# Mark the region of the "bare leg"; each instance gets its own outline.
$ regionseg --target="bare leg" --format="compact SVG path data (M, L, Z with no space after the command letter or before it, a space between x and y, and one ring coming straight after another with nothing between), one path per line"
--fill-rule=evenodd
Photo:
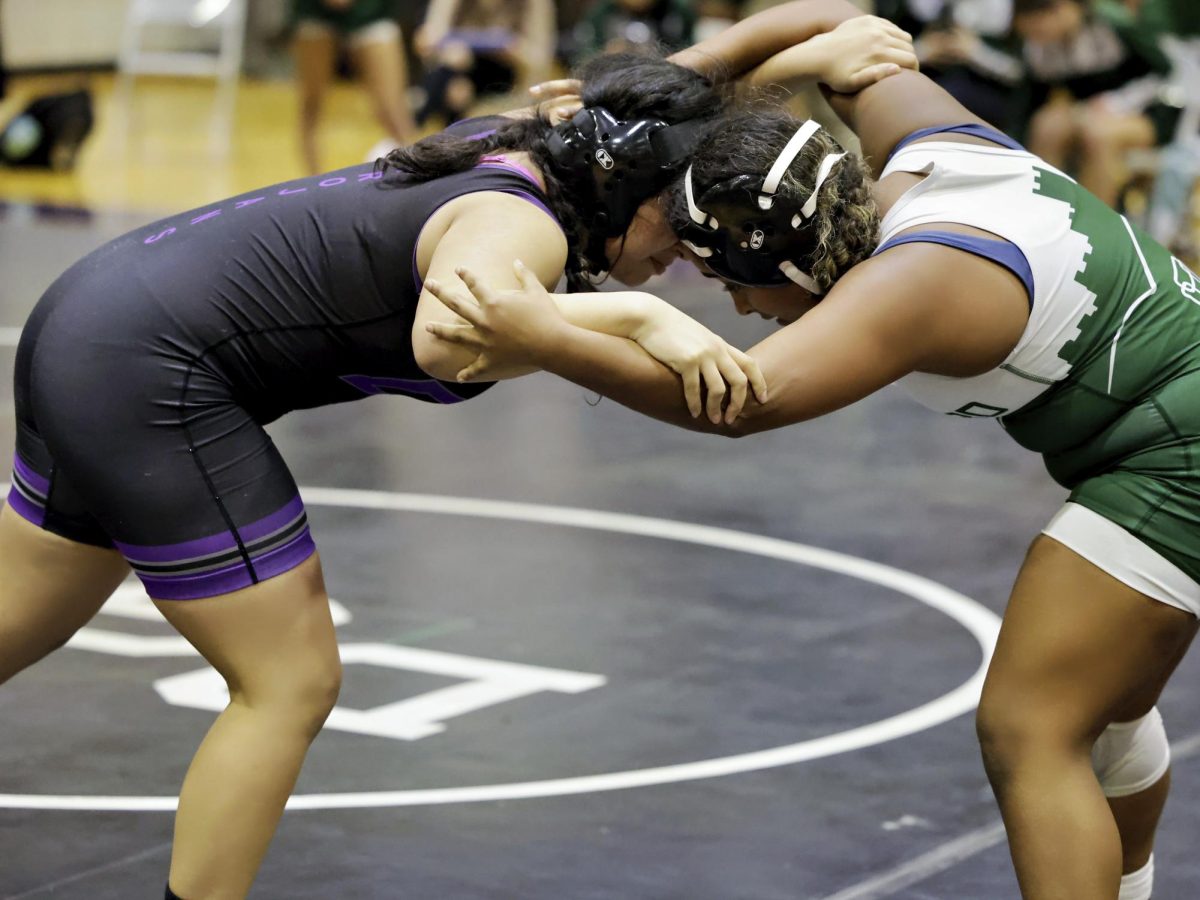
M352 47L353 62L371 99L376 117L391 139L400 145L412 142L416 135L416 127L407 96L406 67L402 42L398 32L385 39L368 41Z
M1146 865L1153 851L1156 829L1167 800L1170 787L1170 771L1149 788L1136 794L1118 798L1109 798L1108 803L1117 826L1121 842L1122 856L1122 875L1134 872Z
M1195 631L1194 619L1185 612L1140 595L1057 542L1042 535L1034 543L1015 585L981 700L977 721L985 765L1001 808L1022 893L1027 900L1074 898L1097 900L1116 898L1123 860L1121 835L1091 766L1090 749L1099 734L1134 699L1164 682Z
M0 684L66 642L76 631L90 620L129 572L128 565L118 552L71 541L45 531L29 522L6 506L0 511Z
M1065 168L1078 137L1077 119L1074 104L1062 101L1050 101L1037 110L1031 120L1028 141L1030 151L1057 168Z
M1150 120L1139 114L1118 114L1101 112L1090 108L1081 128L1082 148L1079 171L1079 182L1108 205L1115 207L1130 176L1125 157L1131 149L1153 147L1155 140L1154 128Z
M171 889L189 900L245 898L276 828L309 746L335 703L340 684L341 665L319 561L315 555L295 569L249 588L209 599L156 603L167 619L221 673L230 689L230 702L211 727L190 765L181 790L170 875Z
M336 42L332 33L302 31L297 36L293 44L293 53L296 69L296 77L300 92L300 136L301 150L305 167L311 175L321 171L316 134L323 100L332 81L336 62Z

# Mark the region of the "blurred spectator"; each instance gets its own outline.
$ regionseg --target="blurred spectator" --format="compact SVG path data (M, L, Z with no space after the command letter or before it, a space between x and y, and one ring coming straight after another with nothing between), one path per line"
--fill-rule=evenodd
M695 9L697 18L694 33L694 42L700 42L713 36L734 24L743 17L743 9L747 5L746 0L696 0Z
M398 145L414 140L416 131L406 93L407 72L400 30L393 16L393 0L293 0L294 39L293 52L301 95L301 146L304 163L310 173L322 172L316 135L323 99L335 75L339 44L344 42L354 67L369 94L376 117L391 139Z
M462 118L478 96L487 93L508 93L518 84L528 84L548 76L554 50L555 12L552 0L431 0L425 21L415 34L415 46L425 68L426 101L417 118L421 124L431 117L439 118L448 124Z
M679 50L694 43L697 14L691 0L597 0L575 30L575 60L579 61L600 52L637 52L641 50L656 50L661 44L672 50ZM727 5L723 11L729 12Z
M1200 36L1200 3L1195 0L1125 0L1125 5L1137 16L1139 21L1148 27L1186 37Z
M1108 204L1115 206L1128 179L1126 157L1129 150L1156 146L1171 140L1180 109L1159 100L1170 65L1160 46L1161 31L1136 17L1128 8L1112 1L1089 4L1082 0L1014 0L1014 29L1024 42L1024 55L1032 83L1031 109L1035 110L1030 123L1028 142L1030 149L1055 166L1067 169L1074 157L1079 181Z
M3 47L3 34L0 30L0 100L4 99L7 92L7 74L4 66L2 49ZM2 20L2 12L3 0L0 0L0 20Z
M1010 36L1012 16L1012 0L880 0L876 4L877 14L896 22L914 35L916 51L924 72L972 112L1004 130L1011 130L1022 110L1015 89L1022 81L1023 69Z

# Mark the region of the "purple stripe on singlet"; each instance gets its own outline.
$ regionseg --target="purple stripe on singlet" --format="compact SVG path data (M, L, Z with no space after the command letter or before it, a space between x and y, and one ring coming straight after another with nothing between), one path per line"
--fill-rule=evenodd
M279 529L293 520L305 510L301 497L297 494L294 498L274 513L242 528L241 535L244 543L257 540Z
M469 135L464 138L466 140L480 140L489 137L499 131L496 128Z
M13 469L36 491L44 495L48 494L49 490L49 483L48 479L40 475L31 468L22 460L18 454L14 454Z
M139 563L182 563L235 549L237 542L232 532L227 531L213 536L167 545L135 545L114 541L116 546L131 564L135 566ZM240 529L243 544L251 542L278 530L293 520L303 512L303 503L298 494L283 507L275 512Z
M873 256L899 245L921 242L939 244L968 252L996 263L1008 269L1023 282L1031 309L1034 301L1035 293L1034 276L1030 265L1023 251L1009 240L986 238L976 235L934 230L907 232L892 238L882 244L873 252Z
M989 126L979 123L966 123L955 125L941 125L919 129L903 137L892 149L885 162L889 162L894 155L908 145L922 138L944 133L952 133L965 134L987 140L1009 149L1020 151L1026 151L1022 145L1007 135Z
M476 168L502 167L515 170L524 177L541 189L541 185L533 171L519 163L513 161L503 154L498 155L482 156Z
M160 600L189 600L215 596L253 586L254 582L246 565L242 561L221 569L196 575L169 576L137 574L151 597ZM252 557L255 572L260 582L284 573L298 566L314 553L316 548L308 527L286 544L257 557Z
M562 229L561 225L549 207L531 193L517 190L507 190L503 192L523 198L541 209Z
M509 160L502 156L485 156L480 159L485 160L474 167L476 168L493 169L512 172L524 178L540 190L542 189L535 175L527 168ZM522 197L540 208L550 216L557 224L557 219L552 211L539 199L530 193L513 189L503 191L503 192Z
M14 485L10 490L7 499L8 506L16 513L33 524L42 527L44 523L46 512L44 507L36 505L24 496Z
M465 399L455 394L439 381L431 379L408 379L360 375L339 376L344 381L367 395L396 394L420 397L428 397L431 401L444 404L457 403Z

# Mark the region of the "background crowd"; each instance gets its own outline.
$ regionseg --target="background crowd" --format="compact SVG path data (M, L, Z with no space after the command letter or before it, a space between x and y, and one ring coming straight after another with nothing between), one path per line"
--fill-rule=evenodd
M1164 158L1153 150L1198 138L1182 131L1187 107L1200 101L1186 86L1186 76L1200 61L1200 4L1186 0L877 0L859 5L902 25L913 34L924 71L974 112L1008 132L1044 159L1072 174L1108 204L1145 209L1151 205L1151 184L1164 167ZM481 99L548 78L602 51L683 47L768 4L733 0L596 0L583 4L540 0L431 0L421 16L408 12L410 28L394 37L396 58L401 60L406 42L413 50L412 93L422 98L412 114L398 107L380 114L394 140L402 142L468 114ZM388 17L382 0L296 0L295 13L301 27L319 4L348 20L360 13ZM1157 226L1158 236L1187 253L1192 229L1182 227L1188 212L1175 189L1165 199L1173 207ZM1191 177L1192 156L1175 157L1175 176ZM303 62L305 41L297 41L298 58Z
M1189 90L1188 81L1200 77L1200 4L1192 0L855 0L862 8L895 21L913 34L924 71L970 109L1074 176L1107 203L1141 217L1159 239L1194 259L1193 185L1200 167L1200 92ZM248 55L255 35L263 35L276 60L288 60L298 86L299 156L309 173L356 161L322 153L321 127L332 85L343 76L361 84L388 144L405 144L468 115L524 104L525 87L561 75L596 53L614 50L667 51L687 46L778 0L424 0L253 0L246 4ZM39 120L46 133L40 147L31 145L28 119L0 135L0 160L69 167L88 127L75 110L41 110L36 116L71 119L73 128ZM820 105L814 93L797 97L796 104Z

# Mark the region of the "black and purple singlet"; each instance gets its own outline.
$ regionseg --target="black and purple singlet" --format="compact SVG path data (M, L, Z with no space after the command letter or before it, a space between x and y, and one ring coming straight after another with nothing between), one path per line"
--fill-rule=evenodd
M294 480L263 426L284 413L388 392L436 403L457 403L487 388L433 380L415 364L410 334L421 288L414 260L420 231L429 217L448 200L481 190L517 194L545 208L546 197L529 175L495 158L470 170L421 184L407 184L395 173L381 175L369 164L272 186L154 223L102 246L67 270L43 295L24 329L16 357L17 450L9 503L21 516L67 539L119 549L156 599L190 599L234 591L295 567L315 550Z

